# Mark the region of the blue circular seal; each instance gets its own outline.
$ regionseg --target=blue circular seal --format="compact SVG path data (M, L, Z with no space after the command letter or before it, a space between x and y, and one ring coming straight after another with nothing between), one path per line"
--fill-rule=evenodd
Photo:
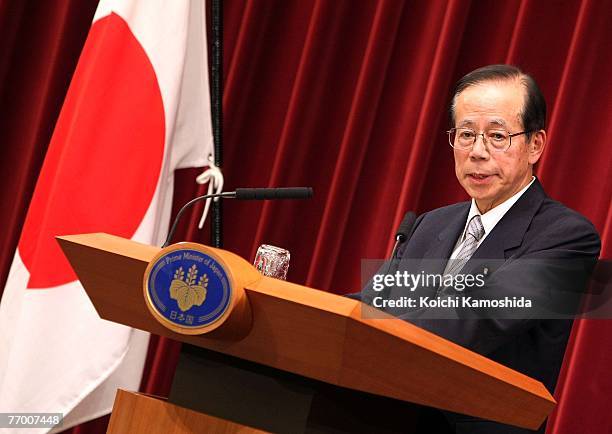
M223 317L231 303L232 293L232 286L224 267L217 259L198 248L200 246L190 243L181 243L169 247L161 251L148 266L144 278L145 299L149 308L157 319L167 327L179 333L192 334L203 333Z

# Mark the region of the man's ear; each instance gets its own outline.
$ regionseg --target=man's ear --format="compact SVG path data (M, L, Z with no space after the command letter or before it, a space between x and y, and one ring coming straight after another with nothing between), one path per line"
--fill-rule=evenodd
M531 165L534 165L540 158L543 152L546 145L547 139L546 130L540 130L532 134L531 139L527 145L528 149L528 160Z

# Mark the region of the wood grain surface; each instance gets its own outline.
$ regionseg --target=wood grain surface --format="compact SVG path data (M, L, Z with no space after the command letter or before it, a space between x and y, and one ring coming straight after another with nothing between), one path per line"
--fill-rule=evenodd
M292 283L262 276L247 261L227 251L205 247L221 257L228 266L238 290L244 290L250 307L250 315L242 316L244 322L233 326L242 332L223 334L223 326L209 334L193 336L178 334L166 328L154 319L145 305L142 288L143 273L150 261L160 249L105 234L85 234L58 237L59 242L97 310L102 318L290 372L344 387L532 429L537 429L556 405L554 399L541 383L409 323L378 312L377 319L370 319L365 310L371 308L357 301Z

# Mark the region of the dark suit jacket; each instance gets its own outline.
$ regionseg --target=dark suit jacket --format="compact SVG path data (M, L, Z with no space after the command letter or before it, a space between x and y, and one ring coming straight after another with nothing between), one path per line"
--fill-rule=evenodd
M587 219L547 196L537 179L496 225L480 245L464 269L473 271L485 261L497 260L502 266L496 266L490 275L493 292L505 292L509 295L529 295L529 291L539 291L540 286L529 284L538 279L559 279L553 286L567 282L563 269L545 272L530 270L526 272L526 261L549 261L558 267L560 260L579 259L596 260L600 250L600 239L594 227ZM571 328L572 320L526 318L522 319L463 319L451 320L423 318L422 312L397 312L391 313L540 381L553 393ZM437 209L421 215L416 221L411 234L400 253L399 270L409 268L408 264L420 259L449 259L457 240L464 229L471 202L464 202ZM530 431L447 412L448 419L458 433L526 433ZM441 260L436 271L442 273L445 261Z

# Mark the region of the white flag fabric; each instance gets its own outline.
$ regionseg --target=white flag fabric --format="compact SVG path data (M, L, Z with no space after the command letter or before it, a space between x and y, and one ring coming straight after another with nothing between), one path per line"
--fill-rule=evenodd
M97 232L105 232L150 244L161 245L167 233L171 209L174 169L204 166L212 153L205 30L205 2L197 0L101 0L69 89L40 173L0 305L0 412L44 412L65 414L64 424L58 431L110 412L117 388L138 389L149 339L146 333L100 319L54 239L56 235ZM48 432L48 428L17 430L13 432Z

